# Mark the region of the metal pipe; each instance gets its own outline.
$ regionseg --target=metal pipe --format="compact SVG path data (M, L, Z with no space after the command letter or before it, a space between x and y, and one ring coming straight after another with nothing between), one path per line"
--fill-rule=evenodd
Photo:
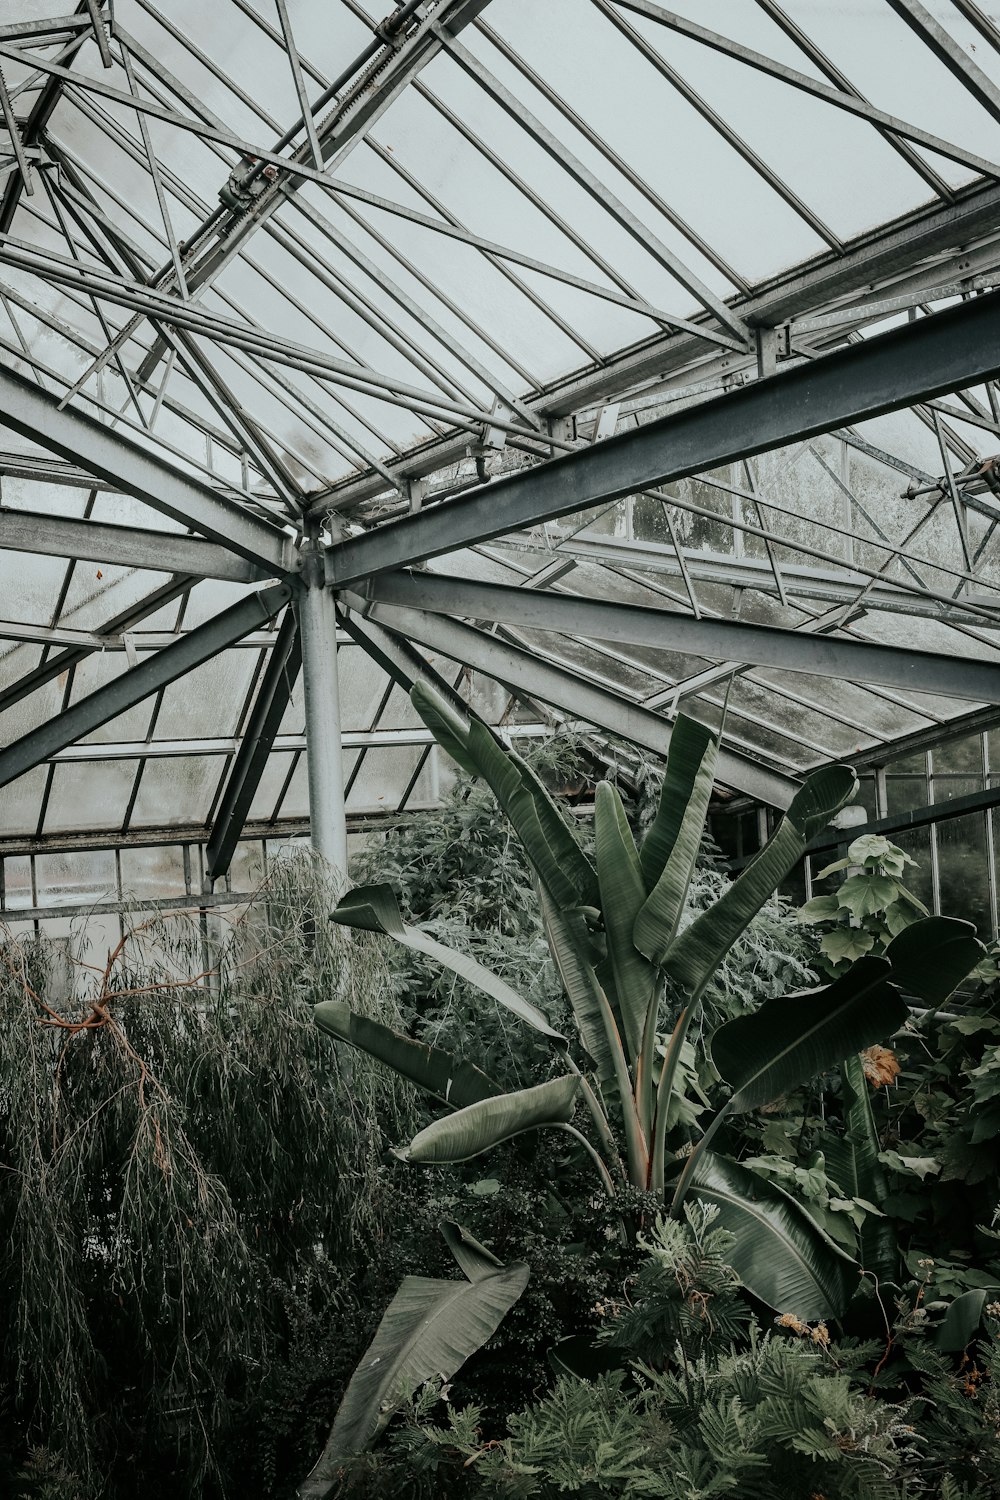
M314 540L303 543L303 587L298 604L303 667L311 839L313 849L347 878L347 839L337 653L337 631L336 610L332 592L324 586L324 563L322 550Z

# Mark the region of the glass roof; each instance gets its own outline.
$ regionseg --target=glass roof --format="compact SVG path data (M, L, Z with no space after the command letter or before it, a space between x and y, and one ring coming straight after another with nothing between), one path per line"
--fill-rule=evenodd
M247 562L238 520L278 537L290 560L306 535L332 546L530 470L958 307L1000 284L1000 27L971 0L497 0L413 0L388 16L355 0L116 0L111 4L13 0L0 21L0 370L27 378L51 405L53 422L0 427L0 755L42 729L294 569ZM659 753L678 710L724 724L732 791L761 794L760 767L777 791L829 759L879 756L1000 700L741 660L673 639L669 617L742 624L996 664L999 620L998 482L984 465L1000 447L1000 403L991 379L793 442L429 557L429 573L664 611L663 641L628 642L457 611L449 622L343 592L339 659L349 814L434 802L440 771L405 694L372 644L380 631L421 655L487 718L530 734L564 720ZM280 607L167 683L16 771L0 789L3 838L25 848L92 831L114 841L162 828L210 829L259 698L283 618ZM235 530L221 536L56 433L56 411L118 437L126 468L148 454L225 507ZM255 829L307 815L303 690L295 683L249 807ZM555 673L518 676L495 667L497 645ZM216 549L201 573L179 542L202 536Z

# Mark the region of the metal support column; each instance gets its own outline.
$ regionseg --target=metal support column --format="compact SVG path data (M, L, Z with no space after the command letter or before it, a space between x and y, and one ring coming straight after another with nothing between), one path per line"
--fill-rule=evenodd
M315 541L307 541L302 547L304 585L298 603L303 667L311 838L313 849L331 863L344 878L347 874L347 840L337 656L337 622L333 593L325 586L323 550Z

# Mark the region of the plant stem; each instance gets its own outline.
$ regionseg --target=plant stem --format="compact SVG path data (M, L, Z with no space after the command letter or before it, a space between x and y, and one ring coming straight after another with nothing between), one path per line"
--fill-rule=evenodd
M596 1130L609 1162L615 1167L622 1181L626 1182L627 1178L608 1118L590 1082L571 1057L567 1054L565 1059L571 1071L579 1077L582 1094L592 1118Z
M692 1021L700 1004L703 992L708 982L707 977L693 993L679 1016L669 1043L658 1083L654 1123L649 1185L654 1191L663 1193L665 1185L665 1141L670 1101L679 1064L682 1048Z
M615 1184L605 1163L600 1155L582 1133L571 1124L560 1122L555 1127L573 1136L584 1148L597 1166L603 1184L608 1194L612 1199L616 1199L617 1195Z
M676 1187L671 1203L669 1212L672 1217L677 1217L699 1158L705 1152L720 1126L728 1116L728 1106L724 1106L717 1114L701 1139L695 1146L688 1158Z

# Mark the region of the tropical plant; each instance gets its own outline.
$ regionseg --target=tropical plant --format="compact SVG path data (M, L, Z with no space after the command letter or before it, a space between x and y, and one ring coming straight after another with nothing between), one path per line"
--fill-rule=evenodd
M940 1008L960 981L995 978L996 964L981 946L977 964L945 965L937 979L904 974L904 990L928 1002L930 1011L916 1011L892 1050L876 1046L844 1059L840 1068L841 1135L826 1129L815 1146L841 1203L847 1197L863 1210L856 1218L859 1259L883 1282L897 1282L910 1223L941 1201L952 1200L945 1215L949 1247L963 1237L955 1234L976 1200L980 1218L995 1205L994 1137L1000 1130L1000 1111L990 1107L995 1094L1000 1098L1000 1069L993 1075L989 1038L1000 1032L1000 1023L990 1014L941 1014ZM797 911L799 921L819 934L818 962L835 976L849 972L853 960L885 955L926 927L926 909L903 882L905 870L916 861L884 836L865 834L850 843L845 856L818 872L817 881L844 874L838 890L814 897ZM950 1194L933 1181L944 1170L955 1186ZM922 1256L929 1247L925 1230L913 1255Z
M719 737L683 715L674 727L658 811L638 849L617 791L605 781L596 790L594 859L585 854L571 826L532 769L479 721L465 722L433 691L418 684L412 701L441 744L465 770L482 775L515 828L531 865L550 948L564 984L582 1047L582 1066L542 1012L487 969L403 922L392 887L374 884L349 891L332 915L338 923L390 936L460 974L542 1036L563 1060L563 1073L531 1088L506 1092L474 1064L357 1015L341 1002L318 1005L316 1022L335 1037L376 1056L445 1105L448 1111L423 1129L397 1154L420 1165L460 1163L531 1128L554 1128L572 1135L591 1158L609 1195L625 1185L663 1195L670 1181L675 1215L689 1190L719 1207L723 1225L736 1234L735 1265L746 1286L772 1305L812 1317L843 1308L853 1287L851 1262L783 1189L707 1148L725 1119L769 1101L898 1027L907 1016L899 987L921 994L931 985L951 984L977 962L981 951L969 925L932 917L897 938L886 958L871 958L834 984L817 991L771 999L755 1014L736 1018L716 1032L712 1056L733 1094L693 1151L671 1145L671 1133L681 1118L692 1119L680 1086L689 1033L717 967L829 818L854 795L856 780L849 768L833 767L810 776L769 842L712 906L683 921L715 773ZM678 1011L670 1035L660 1036L666 1002ZM572 1122L581 1102L589 1117L590 1139Z
M822 929L819 945L820 963L833 977L846 972L852 962L871 952L880 952L905 928L928 914L927 909L902 881L906 866L917 863L907 853L882 835L864 834L852 841L845 856L821 869L814 878L820 883L843 871L848 875L835 892L814 897L798 910L799 921Z
M474 1495L523 1500L553 1500L556 1495L605 1496L610 1500L680 1500L738 1495L744 1500L820 1495L834 1500L902 1500L925 1460L911 1422L910 1402L881 1400L859 1387L863 1365L877 1357L878 1344L836 1347L825 1324L786 1316L764 1333L740 1297L739 1280L728 1263L735 1239L718 1225L718 1209L688 1202L680 1220L659 1217L642 1238L643 1262L625 1301L607 1309L601 1348L617 1363L585 1380L561 1371L550 1393L510 1416L504 1438L486 1439L479 1410L448 1405L446 1423L438 1427L418 1418L398 1441L413 1471L433 1451L479 1480Z
M302 1497L324 1497L347 1458L367 1448L396 1412L401 1401L430 1379L448 1380L473 1352L488 1340L525 1289L529 1268L522 1262L506 1266L458 1224L444 1220L440 1229L464 1279L433 1279L408 1275L382 1318L374 1338L350 1382L324 1450L299 1492Z

